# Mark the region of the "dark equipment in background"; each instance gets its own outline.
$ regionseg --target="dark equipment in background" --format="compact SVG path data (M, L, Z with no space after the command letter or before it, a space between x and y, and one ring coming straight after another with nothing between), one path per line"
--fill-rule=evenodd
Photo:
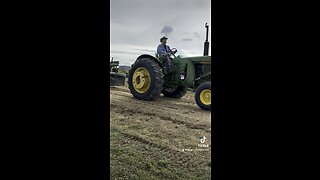
M113 57L110 62L110 86L124 86L125 84L125 80L126 74L124 74L118 73L119 69L119 61L115 61L114 62Z

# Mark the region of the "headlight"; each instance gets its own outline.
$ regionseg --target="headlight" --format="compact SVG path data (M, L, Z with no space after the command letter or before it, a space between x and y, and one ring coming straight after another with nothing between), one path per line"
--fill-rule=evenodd
M185 79L186 71L186 69L183 69L180 73L180 79L183 80Z

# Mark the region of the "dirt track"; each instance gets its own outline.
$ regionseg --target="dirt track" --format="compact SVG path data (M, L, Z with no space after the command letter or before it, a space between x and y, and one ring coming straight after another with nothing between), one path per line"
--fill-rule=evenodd
M110 92L111 102L110 106L111 144L111 179L139 178L141 174L149 179L178 179L183 178L210 179L211 160L211 112L202 110L195 104L193 93L189 92L182 99L176 99L161 97L152 101L143 101L134 99L129 90L125 87L110 87ZM154 168L149 168L144 165L150 161L140 164L138 160L131 160L135 166L130 173L120 169L131 163L130 158L139 157L143 159L150 159L151 162L166 161L166 167L154 165ZM198 147L202 136L206 137L206 144L209 148ZM128 156L121 160L122 154L117 154L120 152L126 152L130 151L137 156ZM161 172L158 172L160 168Z

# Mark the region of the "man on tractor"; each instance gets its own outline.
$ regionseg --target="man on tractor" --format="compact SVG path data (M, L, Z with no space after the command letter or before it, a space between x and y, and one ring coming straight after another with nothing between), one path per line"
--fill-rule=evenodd
M170 57L171 55L176 53L176 48L175 51L171 50L169 46L167 44L166 46L167 40L168 38L164 36L160 39L161 44L158 45L157 49L157 53L159 57L164 59L165 60L164 65L165 66L164 69L164 73L166 74L170 72L171 66L171 59Z

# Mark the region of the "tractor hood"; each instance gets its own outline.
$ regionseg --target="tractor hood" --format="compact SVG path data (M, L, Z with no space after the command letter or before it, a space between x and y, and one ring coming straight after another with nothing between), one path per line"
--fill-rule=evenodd
M206 64L210 64L211 62L211 56L197 56L193 57L180 57L182 61L183 60L190 61L196 63Z

